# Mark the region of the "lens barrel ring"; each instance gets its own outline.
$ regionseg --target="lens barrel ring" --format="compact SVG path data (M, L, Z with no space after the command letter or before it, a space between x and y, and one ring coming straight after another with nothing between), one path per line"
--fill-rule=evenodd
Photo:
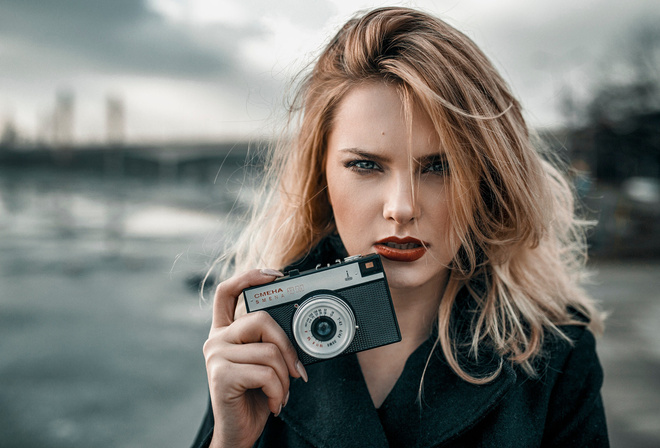
M343 300L337 296L326 293L322 293L310 297L300 304L293 316L292 325L292 332L295 340L299 347L308 355L320 359L327 359L338 355L345 351L354 338L356 330L356 322L354 314L350 306Z

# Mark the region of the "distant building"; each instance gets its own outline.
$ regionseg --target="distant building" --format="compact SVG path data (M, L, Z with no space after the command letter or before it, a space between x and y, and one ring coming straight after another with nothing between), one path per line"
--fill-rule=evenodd
M68 90L62 90L57 93L55 109L53 119L53 145L59 147L70 147L74 142L74 96L72 91Z
M0 130L0 148L11 148L15 146L18 140L18 132L14 123L13 119L7 119Z
M113 146L123 145L125 141L125 109L123 100L119 97L113 96L108 96L106 100L106 141L108 145Z

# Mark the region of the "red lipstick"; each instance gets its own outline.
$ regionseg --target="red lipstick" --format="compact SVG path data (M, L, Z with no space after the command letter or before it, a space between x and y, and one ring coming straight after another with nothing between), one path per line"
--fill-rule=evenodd
M378 241L374 245L375 252L387 259L399 262L412 262L417 260L425 254L429 245L415 238L409 237L402 238L391 236Z

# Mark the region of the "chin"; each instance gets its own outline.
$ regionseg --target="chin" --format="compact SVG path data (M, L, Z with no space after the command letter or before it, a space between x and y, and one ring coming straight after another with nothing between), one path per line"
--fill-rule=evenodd
M422 275L411 263L401 267L401 263L395 263L400 266L392 266L393 262L389 262L388 260L384 260L384 267L390 289L412 289L422 286L432 279L432 277Z
M444 284L444 279L448 273L448 268L444 267L434 266L431 270L427 260L420 260L410 263L395 262L383 258L383 264L390 289L415 289L425 287L436 287L439 294Z

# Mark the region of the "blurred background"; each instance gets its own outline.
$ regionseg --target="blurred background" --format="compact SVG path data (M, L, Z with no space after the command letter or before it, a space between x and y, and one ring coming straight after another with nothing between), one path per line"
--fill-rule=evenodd
M0 0L0 447L173 447L190 445L206 407L206 383L202 348L210 323L210 306L199 298L198 282L242 222L236 220L250 198L260 151L281 125L290 80L311 61L332 33L358 9L387 4L383 2L346 0L113 0ZM528 121L553 151L567 162L585 214L599 222L589 235L593 279L588 288L610 314L607 330L598 347L606 373L603 392L613 447L660 447L660 33L660 10L655 0L534 1L421 0L393 3L419 7L442 17L475 39L501 71L525 106Z

